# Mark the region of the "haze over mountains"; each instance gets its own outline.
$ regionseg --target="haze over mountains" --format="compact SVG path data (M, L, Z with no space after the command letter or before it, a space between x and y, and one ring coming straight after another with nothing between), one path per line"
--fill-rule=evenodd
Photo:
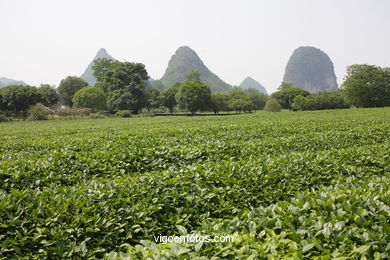
M304 89L312 93L317 93L321 91L333 91L338 90L337 82L332 61L326 53L315 47L298 47L293 53L288 62L284 73L283 81L292 83L297 87ZM196 71L200 72L200 80L210 87L211 91L216 92L223 92L229 90L231 86L216 75L206 66L194 50L187 46L183 46L178 48L170 60L164 74L161 79L157 80L150 79L148 83L149 87L161 90L167 89L177 82L182 82L186 80L186 75L192 71ZM104 58L114 60L103 47L97 53L95 57L90 63L81 77L91 85L95 85L96 81L93 75L92 67L95 60ZM248 77L238 86L244 89L253 88L257 89L261 92L267 94L265 87L251 77Z
M297 48L293 53L288 62L285 71L283 82L290 82L294 84L294 86L304 89L312 93L317 93L321 91L334 91L338 90L338 86L333 64L328 55L319 49L306 46Z
M265 88L258 82L252 78L250 77L248 77L244 79L239 86L240 88L245 89L253 88L258 90L262 93L266 94L267 96L267 92Z
M28 85L25 82L12 79L4 77L0 77L0 87L2 87L10 85Z

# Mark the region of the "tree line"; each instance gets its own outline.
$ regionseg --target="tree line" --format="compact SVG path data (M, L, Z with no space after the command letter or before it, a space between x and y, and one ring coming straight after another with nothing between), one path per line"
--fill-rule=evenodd
M349 66L343 83L339 91L312 94L290 83L283 82L276 92L269 97L255 89L242 89L238 87L233 87L227 92L219 92L211 93L210 88L200 81L200 73L195 71L187 75L187 81L180 83L176 83L168 89L162 91L151 88L148 82L149 77L144 65L140 63L122 62L105 59L96 60L93 70L98 83L94 86L88 86L88 83L80 78L69 76L61 81L58 88L46 84L39 87L27 86L9 86L0 88L0 109L9 115L20 116L26 116L29 108L38 103L48 107L55 107L62 106L78 108L89 108L95 112L104 110L113 111L119 111L126 110L130 113L136 114L143 110L152 111L157 111L163 108L172 113L178 110L185 111L195 114L199 111L208 111L217 114L224 111L232 111L236 113L249 112L264 109L270 111L280 111L280 109L301 110L338 109L352 106L361 107L381 107L390 105L390 69L364 64L360 64Z

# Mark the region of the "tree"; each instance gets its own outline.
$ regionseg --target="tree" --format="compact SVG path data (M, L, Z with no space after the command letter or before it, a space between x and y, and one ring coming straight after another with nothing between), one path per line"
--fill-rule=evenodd
M347 103L344 100L339 90L333 92L320 92L316 94L311 94L305 97L301 95L296 96L292 105L293 110L310 110L333 109L340 109L349 107Z
M33 105L37 103L42 101L42 96L36 87L28 86L16 86L13 85L9 86L0 88L0 107L2 110L10 112L16 115L23 113L23 116L26 116L28 108Z
M218 92L216 93L211 93L209 107L215 114L217 114L222 111L227 111L228 109L228 98L227 94Z
M233 87L229 92L229 99L228 103L230 110L236 111L236 113L240 113L243 111L250 111L251 109L251 105L247 95L245 94L244 90L238 87Z
M189 73L186 76L187 81L200 81L200 72L198 71L193 71Z
M307 109L307 102L306 97L302 96L303 95L299 95L295 97L293 101L292 108L294 110L300 110L302 111Z
M261 110L264 108L267 98L268 97L264 94L259 92L259 91L257 92L258 93L254 92L248 94L248 98L250 101L254 110Z
M57 91L54 86L50 86L49 84L41 84L39 88L38 89L42 96L42 104L48 107L52 107L57 105L59 101L59 95Z
M149 111L154 108L158 108L160 107L162 102L161 98L161 94L159 90L155 89L151 89L147 94L147 102L146 106Z
M172 115L174 109L177 104L176 99L176 95L180 87L180 83L176 83L170 88L169 88L162 92L161 97L163 106L167 107Z
M376 66L364 64L356 64L348 67L347 70L347 74L342 85L342 88L345 94L348 103L357 107L378 107L390 105L390 70L387 68L383 68Z
M70 106L71 107L73 105L72 100L73 97L76 92L82 88L88 86L88 83L82 79L78 77L73 76L69 76L63 80L62 79L58 88L59 98L61 104L66 106Z
M191 112L194 115L198 110L202 110L206 109L210 99L211 93L210 88L204 84L199 81L186 81L180 85L180 87L176 95L176 100L178 104L181 108Z
M282 90L290 88L294 88L294 87L293 83L289 82L282 82L281 85L276 89L278 90Z
M295 97L299 95L306 97L307 96L310 94L308 91L298 88L285 88L283 89L278 91L272 94L271 97L277 100L280 105L285 109L292 109L292 105Z
M281 106L276 99L272 98L270 98L265 105L264 109L269 112L280 112L281 110Z
M146 105L146 83L149 77L144 65L140 63L123 62L115 61L108 61L104 59L96 61L93 68L94 70L94 75L97 79L97 86L101 87L104 90L108 97L107 105L110 110L130 110L136 114Z
M107 96L104 91L100 88L96 87L84 87L76 92L72 100L74 108L90 108L93 112L100 111L106 109L107 103Z

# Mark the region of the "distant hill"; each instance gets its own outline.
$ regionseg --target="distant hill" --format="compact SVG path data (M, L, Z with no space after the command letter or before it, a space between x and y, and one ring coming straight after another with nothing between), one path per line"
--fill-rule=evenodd
M13 79L11 79L4 77L0 77L0 87L2 87L12 85L27 85L26 83L22 81L18 81Z
M317 93L321 91L334 91L338 90L338 87L333 64L328 55L319 49L312 47L300 47L295 50L290 58L286 67L283 82L290 82L294 84L294 86L304 89L312 93Z
M245 89L253 88L258 90L262 93L266 94L267 96L267 92L265 88L258 82L252 78L250 77L248 77L244 79L239 86L240 88Z
M196 71L200 72L200 80L208 86L210 87L211 91L218 92L223 91L227 91L231 86L223 81L216 75L207 68L203 62L196 53L196 52L189 47L185 46L179 48L171 58L169 62L168 66L163 76L160 81L165 90L170 87L177 82L182 82L186 81L186 75L192 71Z
M87 81L90 86L94 86L96 84L96 80L94 76L93 75L93 70L92 68L94 64L94 61L98 59L105 59L116 60L111 56L110 56L104 48L101 48L97 53L95 57L90 63L83 74L79 77L81 78L86 81Z

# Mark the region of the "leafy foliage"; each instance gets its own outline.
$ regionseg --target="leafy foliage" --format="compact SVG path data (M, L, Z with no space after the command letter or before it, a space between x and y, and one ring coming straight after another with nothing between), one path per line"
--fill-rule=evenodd
M163 106L167 107L172 115L174 109L177 104L176 97L176 95L180 87L180 83L175 83L173 86L163 91L161 95L162 101Z
M359 107L377 107L390 106L390 69L386 68L381 68L376 66L364 64L357 64L347 67L347 74L343 83L342 87L344 91L348 102L352 105Z
M271 97L277 100L281 107L285 109L292 109L292 105L294 101L294 98L299 95L304 96L304 97L309 95L310 93L307 91L299 88L293 87L286 87L276 92L272 93Z
M38 103L28 109L28 120L47 120L50 113L47 107L45 107L42 103Z
M11 113L15 115L24 114L25 117L27 111L30 106L34 105L42 100L42 96L38 89L34 87L30 86L9 86L0 88L0 109Z
M48 107L53 107L59 104L59 95L55 87L48 84L42 84L38 89L40 93L42 96L42 104Z
M294 110L311 110L334 109L338 109L349 108L349 105L345 102L343 94L339 91L332 92L321 92L317 94L311 94L305 97L301 95L296 96L293 101L292 108Z
M99 258L140 259L149 257L187 259L195 258L206 259L294 258L299 259L341 258L354 259L386 259L388 255L390 207L389 108L375 109L265 113L261 112L228 117L191 117L113 118L55 122L19 122L0 124L0 215L0 258L56 259ZM233 235L234 243L182 244L154 244L153 235L179 235L184 228L189 234Z
M100 111L106 109L107 103L107 96L101 88L95 87L84 87L76 92L72 100L73 104L74 107L78 108L82 107L86 108L90 108L93 112Z
M100 59L95 62L95 64L93 68L97 83L96 85L100 87L104 90L108 97L107 105L110 110L130 110L136 114L146 105L146 91L145 93L146 82L149 78L144 65L140 63L122 62L105 59Z
M264 110L265 110L269 112L280 112L281 110L281 106L277 100L273 98L270 98L265 105Z
M189 111L193 114L200 110L206 110L209 103L211 92L209 87L199 81L187 81L180 84L180 87L178 91L175 96L177 104L183 109Z
M61 81L58 90L60 102L63 105L71 107L73 104L72 100L75 93L82 88L88 86L88 83L82 79L78 77L72 76L68 76L68 77L62 80Z

